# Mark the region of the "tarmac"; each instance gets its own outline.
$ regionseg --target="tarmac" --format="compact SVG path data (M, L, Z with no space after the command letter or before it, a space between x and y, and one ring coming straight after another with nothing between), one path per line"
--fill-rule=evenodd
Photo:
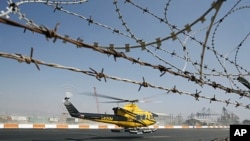
M161 141L229 141L229 129L225 128L193 128L162 129L158 129L155 133L142 134L138 135L125 132L119 133L114 133L109 130L111 129L17 129L11 128L13 129L0 129L0 141L91 141L128 141L126 140L133 141L156 141L154 140Z
M110 124L97 125L95 124L91 125L87 124L67 124L61 123L55 124L34 123L0 123L0 129L113 129L120 128L120 127ZM149 128L165 129L182 128L229 128L229 126L194 126L180 125L176 126L172 125L152 125L154 126L149 126Z

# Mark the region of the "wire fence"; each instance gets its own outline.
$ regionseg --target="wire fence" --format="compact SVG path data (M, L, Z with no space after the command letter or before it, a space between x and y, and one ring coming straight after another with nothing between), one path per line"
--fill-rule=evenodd
M143 75L141 80L133 80L112 75L105 73L105 67L101 70L96 70L90 67L84 70L75 67L65 66L55 63L50 63L37 59L33 55L34 49L31 47L30 56L18 53L13 54L5 52L0 52L0 57L17 60L19 63L24 62L28 64L34 64L39 71L41 65L66 70L94 77L99 81L103 81L108 82L108 79L138 85L138 90L148 87L161 90L167 93L171 93L190 96L197 100L204 99L213 102L219 102L238 107L242 107L250 109L250 104L242 102L240 98L250 98L249 90L250 84L247 80L250 74L248 70L247 57L245 62L239 62L240 54L243 47L247 46L247 42L249 38L250 30L246 34L240 36L241 38L237 46L227 54L223 54L216 45L219 32L221 25L227 22L227 18L232 16L234 13L243 12L247 9L249 10L250 6L243 4L241 0L235 1L234 3L224 15L220 15L220 11L226 1L222 0L218 0L212 3L211 6L190 23L186 23L183 27L178 27L176 24L169 21L169 10L173 4L172 0L167 0L162 17L153 12L149 7L145 7L140 3L136 1L126 0L123 1L125 5L128 5L145 15L160 22L162 24L169 28L170 32L163 36L150 41L137 37L137 33L134 33L132 28L129 26L131 21L125 19L120 6L121 1L113 0L114 10L122 27L118 28L97 21L92 16L88 17L64 8L63 5L83 5L89 2L85 0L65 1L37 0L22 0L15 2L11 0L7 0L8 5L6 9L1 9L0 16L0 23L23 29L25 34L28 31L44 35L46 40L51 39L55 45L59 39L64 43L68 43L77 48L82 49L91 49L96 52L109 56L113 56L115 63L118 57L132 63L143 67L152 69L152 73L159 73L159 80L164 81L163 76L166 74L181 78L188 81L193 84L197 85L196 91L185 91L181 90L181 86L177 84L173 86L160 86L152 82L146 80ZM44 4L53 10L52 13L58 11L70 16L78 18L87 24L96 26L122 37L131 39L135 44L127 43L123 46L116 46L115 43L110 43L109 46L102 45L102 43L96 42L92 44L85 42L80 37L75 39L68 34L62 35L58 32L59 24L55 25L54 29L51 29L45 25L40 25L27 16L22 11L22 5L28 5L33 3ZM240 100L234 101L227 98L218 98L217 93L210 97L201 88L205 86L219 90L231 95L237 95ZM129 52L131 52L135 49L141 49L143 54L148 54L159 61L156 63L141 60L138 56L129 56ZM187 43L192 42L200 47L200 57L194 57L192 54L193 50ZM210 54L219 66L207 65L208 61L205 54ZM178 44L175 49L166 47L167 42L173 42ZM11 19L11 14L18 16L18 20ZM226 79L229 84L217 80L221 78ZM183 66L176 65L177 60L185 65ZM202 34L204 38L198 38L197 34ZM228 54L235 54L233 57ZM165 56L169 57L166 60Z

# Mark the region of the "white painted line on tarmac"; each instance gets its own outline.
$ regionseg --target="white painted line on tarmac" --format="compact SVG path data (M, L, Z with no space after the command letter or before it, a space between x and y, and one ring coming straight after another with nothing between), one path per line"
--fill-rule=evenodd
M45 128L57 128L57 125L55 124L45 124Z
M99 126L97 125L89 125L89 129L99 129Z
M18 124L18 128L33 128L33 124Z
M107 128L109 129L113 129L117 127L114 125L108 125Z
M4 128L4 124L0 124L0 129L3 128Z
M79 125L68 125L68 128L71 129L78 129L79 127Z

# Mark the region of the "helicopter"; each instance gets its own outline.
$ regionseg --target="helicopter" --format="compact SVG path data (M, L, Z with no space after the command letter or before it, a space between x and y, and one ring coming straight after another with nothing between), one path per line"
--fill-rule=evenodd
M104 102L107 103L128 103L121 107L115 107L113 108L114 114L109 114L91 113L87 113L79 112L73 104L69 101L70 97L65 96L64 100L64 104L67 110L71 116L72 117L99 122L111 124L115 124L123 129L111 129L111 132L128 132L132 134L137 134L152 133L156 131L158 129L154 128L149 128L149 126L153 125L157 122L154 118L158 116L157 114L147 111L140 109L136 103L140 102L144 102L137 99L133 100L128 100L109 96L100 94L96 94L95 96L114 100L116 101ZM92 93L87 93L83 95L94 96L90 94Z

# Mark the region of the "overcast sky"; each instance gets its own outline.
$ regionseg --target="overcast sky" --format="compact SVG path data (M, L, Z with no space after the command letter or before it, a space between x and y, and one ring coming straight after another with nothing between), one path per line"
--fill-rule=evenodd
M128 99L142 99L150 96L152 101L161 101L161 103L140 103L141 108L155 112L177 115L181 113L185 116L198 112L204 107L210 108L215 112L220 114L223 107L236 114L243 120L250 117L250 111L242 107L235 108L234 106L202 99L196 100L191 96L168 93L162 90L142 87L140 91L138 85L113 80L99 81L94 77L80 73L48 67L40 65L39 72L34 64L20 63L14 60L0 57L0 114L31 115L58 115L65 111L62 102L66 92L69 91L73 93L71 100L81 111L97 112L96 98L78 95L83 92L94 92L93 87L97 88L97 93ZM116 46L137 45L136 41L122 34L133 35L138 39L143 39L146 43L153 42L157 38L164 38L170 35L171 31L168 25L132 4L120 1L115 5L113 0L100 1L95 0L76 5L59 5L64 9L78 14L99 23L99 25L92 24L81 18L63 12L43 3L26 3L19 6L20 12L37 24L53 29L60 22L57 32L62 35L67 35L75 39L79 37L89 44L96 42L100 45L105 46L112 44ZM246 105L250 104L249 98L241 98L235 94L227 94L223 91L205 85L201 86L184 78L167 73L160 78L161 73L157 70L133 63L120 57L115 61L113 57L85 48L78 48L74 45L57 40L54 44L52 39L48 40L42 35L21 29L0 23L0 52L23 54L29 56L31 47L35 49L32 57L50 63L54 63L86 70L90 68L100 71L104 68L104 73L108 75L141 82L143 77L146 81L157 86L171 88L175 87L184 92L194 93L196 90L206 97L214 97L223 100L237 101ZM235 8L234 12L228 13L238 1L227 1L222 4L215 21L225 17L220 25L216 24L212 27L207 46L214 46L217 52L224 55L249 71L249 39L247 35L250 30L249 8L242 7L250 4L248 0L242 0ZM182 59L187 53L193 62L200 62L201 45L180 34L178 40L170 39L162 42L161 50L156 50L150 46L148 48L167 62L180 69L192 72L198 72L191 63ZM213 0L203 1L188 0L190 1L175 0L170 2L166 14L168 22L180 29L196 20L211 7ZM205 52L204 64L219 72L223 72L223 65L231 75L247 74L241 68L240 73L235 66L220 58L221 64L210 49ZM165 20L164 10L168 1L158 0L157 2L153 0L133 0L135 4ZM139 48L128 51L119 50L134 58L156 65L160 64L167 67L171 67L145 50ZM193 26L188 34L204 43L207 29L216 10L212 10L207 16L204 23L200 22ZM236 86L226 78L207 76L211 79L230 88L246 90L247 89L235 80ZM109 104L99 103L100 111L111 113L113 108L117 104ZM25 20L20 20L17 14L8 14L9 19L25 24ZM0 11L6 11L7 3L1 2ZM118 29L121 34L118 34L109 29ZM182 51L184 43L187 48L187 52ZM121 24L125 22L130 32ZM241 47L236 47L247 37ZM212 72L204 69L204 73ZM106 100L98 98L99 102ZM244 77L249 80L249 76Z

